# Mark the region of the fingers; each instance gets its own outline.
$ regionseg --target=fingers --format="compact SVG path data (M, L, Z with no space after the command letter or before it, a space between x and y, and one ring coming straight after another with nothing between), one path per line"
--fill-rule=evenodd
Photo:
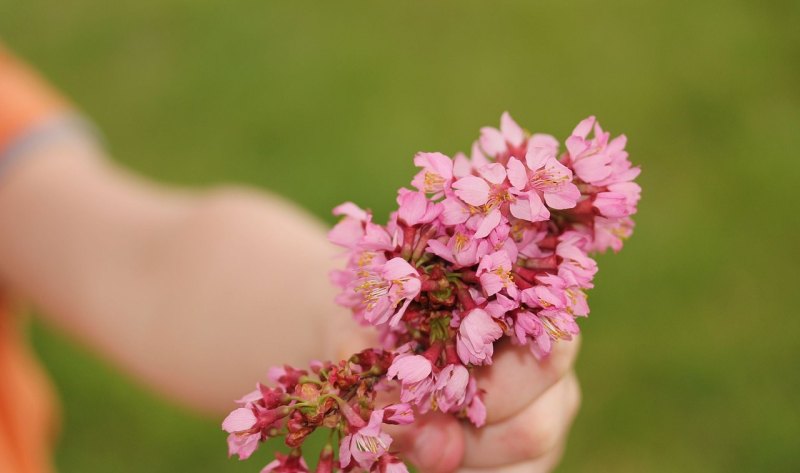
M516 415L502 422L485 426L479 429L471 428L464 428L465 447L463 465L470 468L492 468L542 458L558 447L565 438L580 403L580 391L576 376L570 372L527 407Z
M487 424L499 423L518 413L530 404L571 370L581 342L577 337L574 341L564 341L554 344L551 354L545 359L537 361L527 347L516 346L509 343L502 344L495 355L493 365L475 371L479 386L486 391L484 399L487 409Z
M422 473L452 473L457 469L462 460L464 453L464 436L462 424L451 415L439 413L432 413L427 415L419 417L415 423L407 426L386 426L385 430L393 437L392 450L398 450L404 453L405 458L411 463Z
M563 455L565 448L565 442L561 442L558 446L539 458L533 460L500 467L480 468L463 468L458 470L459 473L549 473L558 465Z

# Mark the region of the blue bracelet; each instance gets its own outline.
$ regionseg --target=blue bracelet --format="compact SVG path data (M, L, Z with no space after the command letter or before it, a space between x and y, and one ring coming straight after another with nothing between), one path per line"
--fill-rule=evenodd
M0 180L14 164L41 146L63 138L75 133L88 135L94 139L102 141L101 136L96 127L89 121L75 113L55 116L29 129L13 140L7 148L0 151Z

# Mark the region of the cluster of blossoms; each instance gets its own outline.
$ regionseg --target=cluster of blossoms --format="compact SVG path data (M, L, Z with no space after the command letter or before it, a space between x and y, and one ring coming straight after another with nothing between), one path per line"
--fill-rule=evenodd
M382 431L382 425L413 423L414 414L437 410L468 420L480 428L487 415L472 369L491 364L495 345L506 336L511 343L527 346L536 358L546 357L556 341L569 340L580 331L575 319L589 314L585 290L592 288L597 266L589 253L621 249L624 239L630 236L641 188L633 181L640 171L629 162L624 135L612 139L591 116L578 124L560 152L558 141L550 135L526 133L507 113L502 116L500 128L484 128L469 157L461 153L451 158L440 153L418 153L413 162L421 169L410 183L414 189L399 189L396 210L384 226L372 222L372 214L348 202L333 210L344 218L329 232L330 241L346 249L346 268L332 273L332 282L342 289L336 302L351 309L358 322L377 328L383 348L359 353L346 362L313 364L311 374L287 367L270 373L276 388L261 387L239 401L241 405L222 425L229 434L230 453L245 458L267 437L282 436L293 451L289 456L280 455L261 472L308 472L298 448L309 432L324 426L339 435L338 463L334 463L333 446L324 448L316 472L344 471L405 472L407 467L390 451L391 437ZM400 403L378 409L375 405L376 392L399 386Z

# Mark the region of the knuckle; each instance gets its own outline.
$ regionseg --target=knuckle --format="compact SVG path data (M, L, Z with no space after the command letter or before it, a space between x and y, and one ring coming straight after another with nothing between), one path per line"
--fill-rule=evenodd
M514 445L518 459L531 459L540 457L549 451L557 445L559 438L558 430L548 422L541 422L533 421L525 423L514 429L511 429L512 445Z
M568 399L568 412L570 419L575 417L580 409L582 402L582 393L580 383L574 373L570 375L570 381Z

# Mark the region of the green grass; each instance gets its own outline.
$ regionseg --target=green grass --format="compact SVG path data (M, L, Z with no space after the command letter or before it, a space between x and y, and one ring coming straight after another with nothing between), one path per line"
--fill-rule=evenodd
M800 223L794 205L800 174L797 140L800 127L800 4L792 1L517 1L439 0L312 2L144 0L126 2L31 0L0 4L0 27L6 41L73 97L104 130L113 153L126 165L158 180L182 184L245 183L284 194L330 222L329 209L342 200L353 200L385 216L393 203L395 189L411 180L413 153L419 150L466 151L482 125L495 123L506 109L528 128L564 137L581 118L594 113L610 131L628 134L632 160L642 165L643 196L635 234L621 254L603 256L578 368L585 395L561 472L800 472L797 439L800 435L798 311L792 301L800 262ZM258 471L262 463L228 461L217 419L201 419L164 403L48 330L38 327L32 336L60 389L66 415L57 461L63 472Z

